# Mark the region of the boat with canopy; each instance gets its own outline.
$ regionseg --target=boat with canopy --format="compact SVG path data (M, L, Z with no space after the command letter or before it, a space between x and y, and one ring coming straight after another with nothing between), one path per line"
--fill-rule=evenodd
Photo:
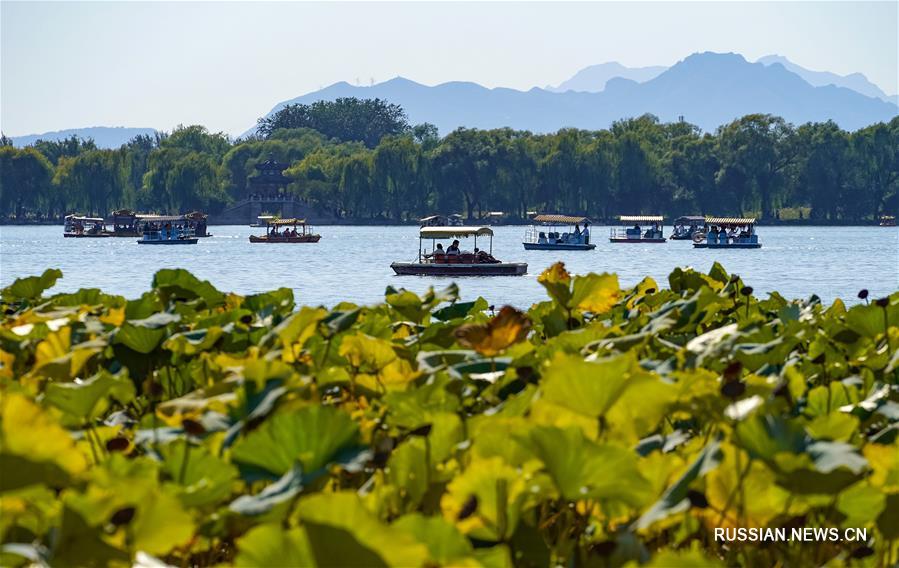
M523 243L525 250L593 250L597 245L590 243L589 225L590 220L582 216L576 216L549 214L541 214L532 218L534 224L527 230ZM568 231L561 232L557 229L565 227Z
M114 235L107 231L105 220L101 218L86 217L72 214L65 217L64 224L64 237L69 238L88 238L109 237Z
M667 242L663 235L663 216L659 215L622 215L617 218L621 226L617 227L612 227L610 231L610 242L615 243L663 243Z
M682 216L674 220L673 225L673 231L669 238L671 240L691 240L696 232L702 232L705 226L705 216Z
M322 237L318 234L313 233L311 225L307 224L305 219L298 219L294 218L286 219L266 219L266 235L251 235L248 240L252 243L317 243Z
M756 249L761 248L755 229L756 218L706 217L704 230L693 235L693 248L722 249Z
M142 237L138 240L138 244L153 245L174 245L197 244L198 238L194 235L192 226L178 223L183 220L183 216L154 216L154 220L143 225L142 233Z
M527 274L527 263L505 263L492 256L493 229L485 226L424 226L419 229L419 248L417 261L408 262L392 262L391 267L397 275L464 276L510 276ZM474 238L474 251L464 251L458 248L458 239ZM478 249L477 242L479 237L489 239L488 251ZM437 240L453 239L453 243L445 249ZM430 241L431 247L430 253L425 249L426 241Z

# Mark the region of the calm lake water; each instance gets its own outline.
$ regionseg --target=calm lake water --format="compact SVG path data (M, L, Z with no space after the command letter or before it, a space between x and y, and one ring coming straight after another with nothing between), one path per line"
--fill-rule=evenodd
M242 226L210 226L214 236L186 246L139 246L133 238L63 239L61 226L0 226L0 287L20 277L39 274L48 267L60 268L65 275L52 291L67 292L90 286L134 299L148 289L156 269L183 267L225 291L249 294L284 286L292 288L299 304L332 306L342 300L365 304L380 302L387 285L423 292L429 286L443 287L451 281L447 278L395 276L389 266L393 260L414 260L418 251L417 227L378 226L372 227L316 226L323 239L317 244L276 245L250 244L247 237L260 230ZM859 289L868 288L874 297L899 290L899 231L894 228L866 227L760 227L761 250L695 250L688 240L644 245L608 243L608 227L590 227L597 249L584 252L524 251L521 242L526 227L496 227L493 254L501 260L528 262L528 275L521 277L465 277L456 279L466 300L482 296L495 305L510 304L524 308L547 297L536 280L541 271L559 259L573 272L617 272L623 286L633 285L648 274L667 287L667 276L673 268L691 266L706 272L716 259L730 272L739 274L758 294L776 290L789 299L816 294L828 303L838 297L854 303ZM473 243L463 241L463 248L471 248ZM486 239L478 244L487 249Z

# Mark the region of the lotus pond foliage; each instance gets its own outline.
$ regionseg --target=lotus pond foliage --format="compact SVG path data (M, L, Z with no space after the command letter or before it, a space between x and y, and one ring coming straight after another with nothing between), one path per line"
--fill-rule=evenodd
M626 290L612 274L571 275L560 262L539 276L548 298L525 311L462 300L456 285L422 295L388 287L383 304L372 306L299 307L289 288L245 297L223 292L183 270L160 270L149 291L132 301L93 289L49 295L60 271L18 280L2 292L3 325L0 329L0 528L3 566L229 565L252 566L748 566L894 566L899 557L899 293L853 304L754 296L751 287L716 264L708 273L676 268L664 288L649 278ZM724 527L867 529L867 541L719 542L713 530Z

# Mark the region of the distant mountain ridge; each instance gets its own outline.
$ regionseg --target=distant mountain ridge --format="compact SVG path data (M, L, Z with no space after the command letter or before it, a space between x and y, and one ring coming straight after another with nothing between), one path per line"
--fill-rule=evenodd
M544 89L551 92L564 92L568 91L587 92L599 92L605 89L607 82L614 78L620 78L632 80L641 83L654 78L669 68L662 66L652 66L631 68L616 62L609 62L587 67L579 71L574 76L554 87L548 86Z
M157 131L152 128L110 127L99 126L95 127L78 128L54 131L44 133L10 137L15 147L22 147L32 144L38 140L56 141L68 138L74 134L83 139L93 139L98 148L117 148L138 135L155 135Z
M879 87L868 80L866 76L861 73L854 73L847 75L839 75L831 72L810 70L794 63L785 57L778 55L769 55L759 59L757 62L767 65L778 63L788 70L798 75L811 85L816 86L833 85L850 89L870 97L874 97L890 102L896 102L896 97L888 95Z
M279 103L269 114L288 104L330 100L342 97L379 98L401 105L412 123L431 122L437 126L441 134L446 134L458 127L487 128L509 127L537 132L552 132L564 127L591 129L608 128L614 120L651 113L666 121L683 119L709 131L749 113L771 113L797 124L833 120L843 128L853 130L881 121L889 121L899 113L898 105L863 95L850 89L831 85L815 87L779 63L750 63L738 54L705 52L692 55L643 83L623 78L610 78L601 92L552 92L539 88L523 91L505 88L487 88L471 82L450 82L431 87L400 77L368 87L354 86L342 81L318 91Z

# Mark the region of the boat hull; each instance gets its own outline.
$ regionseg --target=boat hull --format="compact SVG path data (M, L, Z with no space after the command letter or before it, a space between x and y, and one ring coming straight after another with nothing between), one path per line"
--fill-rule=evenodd
M116 236L108 233L96 234L84 234L68 233L64 233L64 238L104 238L111 237Z
M198 238L185 238L187 239L165 240L138 240L137 243L147 245L175 245L194 244L198 244Z
M702 243L694 243L693 248L708 249L757 249L762 247L761 243L736 243L722 244L714 243L716 244Z
M393 262L391 267L397 275L444 276L519 276L527 273L527 263L464 264L448 264L436 263L432 264L412 262Z
M522 243L526 251L527 250L573 250L577 251L584 250L593 250L597 246L594 244L561 244L539 243Z
M251 235L248 240L252 243L317 243L321 237L320 235L309 235L293 237L286 237L270 238L263 236L259 236Z
M628 238L610 237L610 243L631 243L635 244L646 243L655 243L659 244L668 242L666 238L644 238L634 239Z

